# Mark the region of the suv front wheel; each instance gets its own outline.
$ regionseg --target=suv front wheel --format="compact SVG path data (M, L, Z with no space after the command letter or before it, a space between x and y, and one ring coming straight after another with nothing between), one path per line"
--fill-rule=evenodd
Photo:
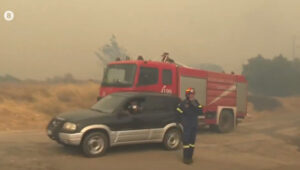
M163 143L166 149L169 150L174 150L178 149L179 145L180 147L181 139L181 131L179 129L173 128L169 130L165 133L165 135L163 141Z
M92 157L101 156L105 153L108 147L108 140L107 135L102 132L92 132L84 137L82 144L82 147L81 145L84 154L88 157Z

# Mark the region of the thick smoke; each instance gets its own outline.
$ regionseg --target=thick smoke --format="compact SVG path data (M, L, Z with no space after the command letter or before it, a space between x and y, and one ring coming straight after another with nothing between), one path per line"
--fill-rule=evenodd
M290 60L281 55L277 56L272 59L267 59L259 55L253 58L249 59L247 64L243 66L243 73L248 81L249 91L256 95L273 96L289 96L300 95L300 60L296 59Z
M107 44L100 48L99 49L99 50L95 52L96 56L99 58L102 63L102 64L106 65L108 63L112 61L114 61L118 59L123 60L128 60L129 58L125 49L121 48L118 43L115 36L113 35L110 40L110 43Z
M209 71L220 72L220 73L225 71L224 70L221 66L215 64L207 63L201 63L203 64L191 65L195 68L196 68Z

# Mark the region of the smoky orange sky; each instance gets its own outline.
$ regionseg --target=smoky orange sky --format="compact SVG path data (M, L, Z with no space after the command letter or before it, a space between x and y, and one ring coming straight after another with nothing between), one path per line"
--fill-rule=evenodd
M115 35L120 46L126 49L129 55L134 58L138 55L142 55L149 59L158 59L161 54L166 51L176 60L187 65L198 63L213 63L221 66L227 71L241 72L242 66L250 58L260 54L268 58L281 54L292 59L292 42L293 36L300 35L300 0L294 0L0 0L0 75L10 74L22 79L29 78L42 79L56 75L62 75L66 73L71 73L77 78L83 79L98 78L102 69L100 61L94 53L100 47L108 43L111 36ZM16 14L13 21L5 21L3 15L6 10L11 10ZM300 57L300 47L296 51L299 55ZM300 45L300 36L296 42Z

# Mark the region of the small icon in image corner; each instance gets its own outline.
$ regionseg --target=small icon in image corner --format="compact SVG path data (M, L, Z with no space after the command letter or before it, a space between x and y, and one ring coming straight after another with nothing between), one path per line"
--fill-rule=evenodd
M4 19L7 21L12 21L14 18L14 13L11 11L8 10L4 12Z

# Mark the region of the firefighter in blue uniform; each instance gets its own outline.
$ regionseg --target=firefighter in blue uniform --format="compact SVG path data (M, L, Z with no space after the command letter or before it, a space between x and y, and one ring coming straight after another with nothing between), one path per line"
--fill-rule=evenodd
M198 101L195 98L195 91L193 88L189 88L185 90L186 99L184 100L178 105L177 110L179 114L180 121L183 127L183 140L182 138L183 146L183 161L185 164L189 164L193 162L192 158L195 146L196 135L197 131L198 123L198 116L203 114L202 109L202 105L200 105Z

